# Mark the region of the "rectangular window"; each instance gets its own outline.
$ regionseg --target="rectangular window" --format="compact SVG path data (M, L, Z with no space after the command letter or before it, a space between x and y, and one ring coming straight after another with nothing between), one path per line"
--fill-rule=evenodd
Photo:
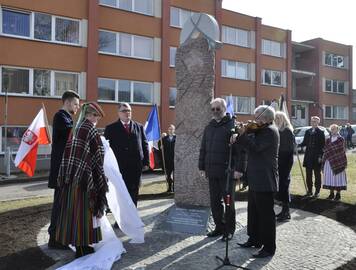
M332 92L332 80L326 80L325 83L326 83L325 87L326 91Z
M98 81L98 91L99 91L98 95L98 99L101 100L114 101L116 100L115 93L116 92L115 87L115 80L109 79L105 79L99 78Z
M63 93L68 90L72 90L76 92L78 92L78 74L68 73L60 72L56 72L54 73L55 83L55 90L54 95L57 96L62 96Z
M267 70L263 70L262 75L263 73L262 80L263 84L265 84L275 86L282 86L282 73L281 71Z
M170 26L182 28L184 25L184 23L195 13L192 11L174 7L171 7L170 10Z
M30 70L28 69L5 68L4 68L2 68L2 92L14 93L19 94L29 94L29 86Z
M99 44L98 48L99 52L104 53L111 53L115 54L119 56L124 56L138 58L149 59L149 60L153 59L153 38L123 33L116 33L100 30L99 31ZM118 41L118 49L117 49L116 41Z
M268 40L264 39L262 39L262 54L274 56L278 57L282 57L282 43L275 41Z
M345 94L345 83L344 81L332 80L326 79L325 82L325 91L327 92L336 93Z
M0 135L1 133L1 143L2 147L0 150L1 154L2 153L6 150L3 148L5 144L5 137L6 137L6 142L7 147L11 147L10 148L12 152L17 152L21 142L23 134L24 134L28 127L16 126L11 126L6 128L7 133L6 131L7 136L6 136L5 135L5 127L3 126L2 125Z
M177 89L172 87L169 90L169 106L171 107L175 107L176 103L177 93Z
M233 105L234 111L234 113L245 114L251 114L254 109L255 105L254 103L255 101L254 97L233 96L232 96ZM230 96L224 96L225 100L227 101Z
M50 96L51 94L51 71L47 70L43 70L35 69L34 71L33 90L33 94L39 96Z
M348 119L348 107L342 106L325 105L324 110L324 117L328 119L338 119L343 120Z
M356 118L356 107L353 107L352 110L352 120L354 120L355 122Z
M39 13L35 13L34 32L34 38L36 39L45 40L49 41L52 40L52 16L50 15Z
M143 82L124 80L118 80L102 78L98 78L98 82L99 100L104 101L126 102L130 103L153 104L153 83Z
M2 29L3 33L8 34L19 36L30 37L30 14L28 13L19 12L10 10L3 9L2 12Z
M291 118L297 118L297 105L291 105Z
M177 48L175 47L170 47L170 67L175 67L175 63L176 53Z
M222 29L222 41L225 43L240 46L245 47L249 47L249 31L237 28L230 27L226 26L223 26Z
M325 60L324 58L325 65L333 67L342 68L346 67L345 66L344 61L344 56L342 56L334 54L329 53L325 53Z
M55 40L58 41L68 43L79 44L79 21L61 18L56 17L55 22Z
M153 0L99 0L99 4L110 6L116 8L122 9L128 11L140 13L148 15L153 15Z
M222 77L245 80L249 80L249 71L250 65L247 63L239 62L228 60L222 60Z

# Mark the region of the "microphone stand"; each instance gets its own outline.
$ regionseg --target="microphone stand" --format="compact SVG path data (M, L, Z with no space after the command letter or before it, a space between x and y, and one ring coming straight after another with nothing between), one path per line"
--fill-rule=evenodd
M224 201L225 204L224 211L223 215L225 223L224 237L225 241L225 258L223 259L217 255L216 258L217 259L223 263L214 270L216 270L222 268L226 266L232 266L241 269L249 270L250 269L244 267L233 264L230 262L228 254L229 244L228 245L229 241L228 237L229 235L228 228L229 222L229 217L228 213L230 212L231 194L230 186L231 176L232 168L231 170L232 150L232 144L230 144L229 147L229 158L227 172L227 176ZM234 189L232 192L234 193Z

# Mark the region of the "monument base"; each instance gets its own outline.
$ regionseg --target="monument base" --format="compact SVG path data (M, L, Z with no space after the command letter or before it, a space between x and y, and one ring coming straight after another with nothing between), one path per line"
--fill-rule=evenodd
M161 225L161 229L171 231L177 232L188 233L197 235L201 235L206 234L210 213L210 208L208 207L197 206L191 205L185 205L181 204L177 205L172 205L168 211L168 215Z

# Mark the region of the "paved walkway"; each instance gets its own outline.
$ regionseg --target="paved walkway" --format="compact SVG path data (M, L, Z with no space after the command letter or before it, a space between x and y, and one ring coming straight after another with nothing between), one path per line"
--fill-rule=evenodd
M277 228L277 250L275 256L269 259L253 259L252 255L257 249L242 249L237 247L237 242L246 241L246 226L247 216L246 212L247 202L237 202L237 230L234 237L230 243L230 259L232 263L245 266L252 270L258 269L273 270L306 270L310 269L321 270L334 269L342 265L356 256L356 235L352 230L333 220L304 211L292 209L292 221L285 223L279 224ZM168 208L174 204L172 199L159 200L139 201L139 211L145 225L145 243L137 245L128 243L128 239L121 234L117 234L123 242L127 251L118 262L114 264L113 269L139 270L148 269L200 270L213 269L219 265L215 255L224 256L225 252L225 243L217 239L213 239L202 236L194 236L187 234L160 230L159 225L166 215ZM47 229L45 226L38 236L38 244L46 254L59 262L49 269L53 269L73 259L74 253L70 251L58 251L48 250L46 246L47 240ZM232 269L227 266L222 269Z

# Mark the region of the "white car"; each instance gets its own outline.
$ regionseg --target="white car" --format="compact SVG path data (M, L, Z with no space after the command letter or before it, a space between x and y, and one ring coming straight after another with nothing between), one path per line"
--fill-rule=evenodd
M305 147L302 148L299 146L303 141L306 130L307 130L313 127L310 126L306 126L302 127L299 127L294 129L295 140L297 145L298 145L298 150L301 150L301 152L304 152L305 148ZM324 132L325 136L325 140L326 139L330 137L330 133L329 132L325 127L319 126L318 127Z

